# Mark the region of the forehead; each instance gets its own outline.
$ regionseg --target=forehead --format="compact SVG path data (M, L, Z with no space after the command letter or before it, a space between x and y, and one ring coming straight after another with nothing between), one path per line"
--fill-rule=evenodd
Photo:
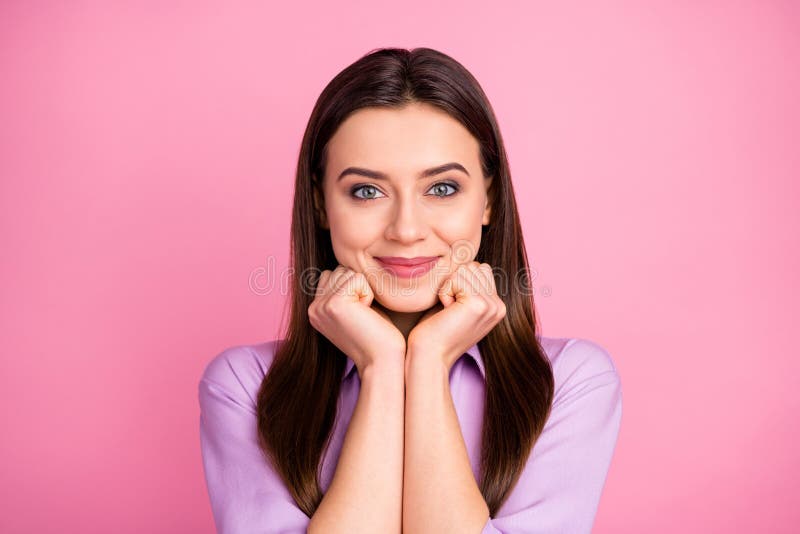
M333 174L350 165L358 165L391 173L415 173L421 168L427 168L451 161L460 162L471 171L479 169L479 143L463 125L445 112L427 104L413 103L401 108L363 108L350 115L340 126L328 144L328 157L326 174Z

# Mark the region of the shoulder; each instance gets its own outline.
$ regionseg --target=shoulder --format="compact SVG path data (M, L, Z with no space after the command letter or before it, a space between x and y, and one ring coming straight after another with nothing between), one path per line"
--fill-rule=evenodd
M610 353L601 345L591 340L582 338L553 338L543 337L539 340L550 361L554 376L555 388L553 403L558 404L579 390L583 391L594 386L610 386L609 389L619 391L621 387L621 380L616 366Z
M210 387L223 390L229 394L248 400L254 405L258 389L272 362L279 340L271 340L262 343L249 345L242 344L229 347L216 354L206 365L201 375L199 383L201 394Z
M500 509L500 517L495 519L499 530L521 524L534 524L546 520L543 530L555 532L591 532L594 519L616 445L620 427L622 412L620 381L614 361L608 351L598 343L583 338L551 338L540 337L539 342L551 363L555 385L553 404L540 436L536 439L527 463L512 494Z

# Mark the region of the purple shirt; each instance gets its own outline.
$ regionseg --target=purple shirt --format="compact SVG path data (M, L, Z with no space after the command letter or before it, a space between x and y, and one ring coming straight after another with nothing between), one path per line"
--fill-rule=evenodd
M541 338L540 342L552 364L555 382L553 406L542 433L536 442L518 482L496 515L487 521L481 533L590 533L617 439L622 413L621 382L613 362L607 351L594 342L579 338ZM310 520L296 505L282 481L265 461L257 444L256 415L256 392L272 361L276 340L255 345L231 347L220 353L207 365L199 385L201 451L209 496L217 529L222 534L255 533L305 533ZM475 344L452 366L449 377L451 392L474 475L478 481L478 473L485 388L484 364ZM329 488L341 450L343 440L359 394L360 378L352 360L348 358L339 400L339 412L330 445L323 458L320 482L323 493Z

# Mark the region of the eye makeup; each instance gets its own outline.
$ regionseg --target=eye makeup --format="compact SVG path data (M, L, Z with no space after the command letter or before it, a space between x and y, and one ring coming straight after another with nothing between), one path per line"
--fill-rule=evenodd
M374 184L358 184L351 187L349 191L350 197L357 201L365 202L370 200L374 200L381 197L363 197L356 195L360 191L369 191L371 190L380 191ZM447 199L454 196L459 193L461 188L458 183L451 181L440 181L431 185L430 189L432 189L443 186L452 188L453 191L450 194L432 195L440 199Z

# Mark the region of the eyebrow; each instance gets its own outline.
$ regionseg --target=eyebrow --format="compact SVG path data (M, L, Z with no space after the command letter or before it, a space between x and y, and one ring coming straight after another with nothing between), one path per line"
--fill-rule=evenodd
M454 162L448 163L424 170L418 175L418 179L421 179L439 174L451 170L458 170L470 176L467 170L461 164ZM345 175L352 174L358 175L380 180L388 180L388 175L382 172L356 167L348 167L339 174L337 182L342 179Z

